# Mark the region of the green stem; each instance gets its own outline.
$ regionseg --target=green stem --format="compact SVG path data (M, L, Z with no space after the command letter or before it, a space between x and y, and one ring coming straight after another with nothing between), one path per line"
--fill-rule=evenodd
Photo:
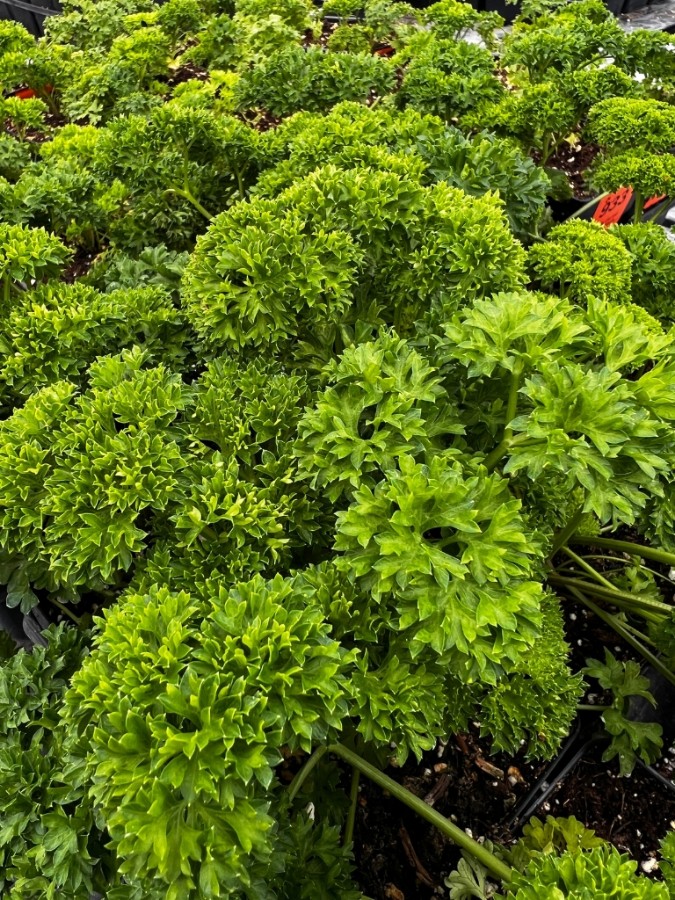
M483 464L489 472L493 470L510 448L526 442L529 438L527 434L523 433L507 438L503 438L500 442L486 457Z
M50 92L43 88L41 89L37 89L36 92L44 101L50 109L51 113L58 116L60 113L59 108L53 96L53 92Z
M611 708L611 706L607 705L578 704L577 705L577 711L603 711Z
M489 471L493 470L511 446L511 439L504 438L487 456L484 462L485 467Z
M629 565L629 561L623 558L616 556L611 556L600 554L585 554L583 558L586 560L596 560L612 562L623 567ZM660 579L668 584L672 587L673 582L661 573L643 564L637 564L637 568L656 578Z
M634 191L634 215L633 219L635 225L641 222L644 209L645 198L638 191Z
M595 560L612 562L621 566L625 566L628 565L628 561L620 557L600 554L587 554L582 557L586 560Z
M344 832L343 842L344 846L348 846L353 843L353 839L355 824L358 799L360 776L360 771L353 766L350 790L350 804Z
M587 590L601 598L613 602L618 606L633 608L637 611L645 610L649 612L670 615L673 607L668 604L633 595L613 587L608 589L597 584L592 584L582 580L558 575L554 573L548 576L548 580L563 587L572 587L582 590Z
M606 191L590 200L568 217L567 221L581 216L595 206L611 192Z
M208 221L212 221L214 217L200 202L194 195L187 181L184 186L183 193L185 197Z
M82 627L81 619L77 616L63 604L55 598L49 597L49 601L57 608L67 617L72 620L77 627Z
M584 514L583 506L580 506L564 526L553 539L551 552L549 558L552 558L563 546L567 544L581 522Z
M588 574L595 580L609 589L614 590L615 586L607 579L598 572L589 564L566 546L562 546L560 550L576 563Z
M510 440L513 436L513 431L509 426L516 415L519 390L522 372L522 365L516 364L511 374L509 393L506 410L505 426L504 433L504 440Z
M540 162L540 164L543 168L547 162L551 152L550 146L551 140L550 134L546 134L544 137L542 147Z
M569 543L615 550L633 556L637 556L675 567L675 554L654 548L615 539L581 535L571 539Z
M242 201L246 199L246 193L243 180L242 174L240 170L236 167L235 173L238 186L238 190L240 198Z
M327 746L321 746L315 751L294 778L289 788L289 798L292 803L297 794L307 778L322 758L328 751Z
M199 201L192 193L188 185L184 188L175 188L167 189L166 193L173 193L184 198L194 206L208 221L212 221L214 217Z
M340 757L390 794L436 827L462 849L469 853L497 878L505 882L511 881L512 870L484 847L418 797L352 751L337 742L329 747L329 751Z
M5 275L3 282L3 300L6 305L8 305L10 300L11 285L9 276Z
M634 649L644 657L646 661L668 681L675 686L675 674L654 654L629 632L617 618L603 610L581 592L571 587L570 591L579 601L585 605L602 620L611 627Z
M627 622L623 623L623 627L639 640L654 647L657 647L654 641L642 632Z

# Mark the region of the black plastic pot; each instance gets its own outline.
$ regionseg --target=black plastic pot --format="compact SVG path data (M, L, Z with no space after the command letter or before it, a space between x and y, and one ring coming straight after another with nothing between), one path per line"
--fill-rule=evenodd
M49 622L38 608L33 609L28 615L24 615L18 607L8 607L6 603L7 590L3 588L0 598L0 630L6 633L14 642L18 648L30 649L35 645L46 646L46 641L41 632L48 627Z
M61 11L61 6L58 0L42 0L42 2L32 2L32 0L0 0L0 19L18 21L30 32L37 37L42 36L44 32L44 22L48 17Z
M673 207L673 202L672 198L666 198L663 200L645 209L643 217L643 221L646 221L661 225L665 223L667 215Z
M637 10L644 9L648 5L646 0L625 0L622 12L625 14L637 11Z
M571 216L577 213L585 206L588 201L578 200L575 197L563 200L557 200L553 199L549 200L549 206L551 211L552 217L555 222L563 222ZM594 209L590 208L578 217L585 219L591 219Z
M504 2L506 0L470 0L471 5L476 9L481 10L498 12L509 23L513 21L520 11L520 3L513 4ZM603 0L608 9L617 16L626 11L624 4L625 0ZM422 6L429 5L423 1L418 0L412 4L418 6ZM647 0L631 0L631 2L641 2L643 6L647 4Z
M508 823L509 827L516 828L525 823L548 798L581 761L591 756L593 750L607 741L608 737L602 728L597 712L585 711L579 713L570 734L557 756L544 771L530 790L516 806ZM657 720L662 725L664 746L669 746L675 739L675 691L672 685L650 666L644 666L642 672L650 680L650 691L656 701L656 707L640 696L631 697L627 717L636 722L651 722ZM675 795L675 784L651 767L638 760L638 766Z
M573 198L565 200L550 200L549 204L553 220L557 222L563 222L573 215L586 220L594 219L604 224L612 224L614 221L603 218L603 213L608 216L611 212L612 198L597 199L593 205L589 200L579 200ZM658 202L647 206L644 211L642 221L661 225L665 223L669 212L675 205L672 198L667 197ZM633 223L634 202L632 197L619 216L617 223L626 224ZM603 209L598 208L600 203L604 204Z
M505 0L484 0L483 9L487 12L496 12L504 18L507 24L512 22L520 12L520 4L507 3Z
M585 220L590 220L594 218L604 224L611 224L613 220L606 220L608 215L616 210L612 210L612 199L597 196L594 203L592 199L580 200L573 198L562 200L550 200L549 204L554 221L561 222L573 215ZM618 217L618 222L625 223L631 221L633 213L633 199L631 198Z
M520 800L507 823L510 829L515 829L527 822L539 807L551 794L587 753L591 747L601 739L602 735L589 726L591 721L597 726L597 714L593 713L594 719L589 719L587 714L579 715L569 736L557 756L544 771L527 794Z

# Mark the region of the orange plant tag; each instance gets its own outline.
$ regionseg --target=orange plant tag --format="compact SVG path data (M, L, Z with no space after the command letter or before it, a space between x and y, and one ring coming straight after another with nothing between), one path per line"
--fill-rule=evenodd
M605 226L607 226L618 223L621 219L632 199L633 193L632 188L622 188L617 191L603 198L597 206L593 215L593 220Z
M668 196L664 194L657 197L653 197L646 201L644 205L644 209L646 210L654 206L662 201Z

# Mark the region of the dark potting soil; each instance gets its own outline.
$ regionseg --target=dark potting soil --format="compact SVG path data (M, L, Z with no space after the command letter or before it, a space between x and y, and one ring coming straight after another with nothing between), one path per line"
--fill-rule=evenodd
M586 200L591 198L594 193L587 184L587 174L600 151L598 147L592 144L584 144L573 146L565 142L556 154L550 157L547 163L547 167L557 169L565 173L574 197L579 200ZM538 162L538 153L533 151L532 156Z
M160 78L158 80L165 80L168 86L172 87L185 82L193 80L207 81L210 76L207 70L193 64L188 63L180 66L172 70L168 77L164 79Z
M434 753L427 754L419 765L412 761L401 769L389 768L388 774L423 799L432 800L435 808L474 836L509 845L520 837L520 828L510 828L509 821L515 807L542 775L548 763L527 763L521 755L491 754L488 740L481 738L477 727L469 734L456 736ZM535 813L538 817L575 815L584 824L647 867L646 872L658 878L649 861L657 857L659 841L675 824L675 793L640 766L627 778L619 778L617 762L602 763L603 743L590 747L581 760ZM364 894L373 900L427 900L440 895L446 878L461 857L458 849L435 829L371 783L362 778L355 832L356 879ZM611 628L575 601L562 597L562 602L572 671L581 671L589 657L603 658L605 646L621 661L634 656ZM669 780L675 778L675 754L666 745L663 758L653 767ZM582 702L597 705L607 701L597 683L590 680ZM584 721L588 736L600 724L599 713L586 713Z
M425 755L420 764L408 763L401 769L389 768L388 774L478 839L485 838L501 843L510 843L517 838L505 824L518 799L525 794L543 767L529 765L521 758L501 754L489 755L488 742L479 738L476 728L471 733L457 736L436 751ZM458 862L460 854L456 846L399 802L362 778L355 827L356 878L361 889L371 900L427 900L443 891L445 879Z
M281 118L275 116L271 113L265 110L249 110L239 114L241 119L249 125L259 131L264 132L277 127L281 123Z
M598 749L593 754L589 751L590 758L581 761L536 813L539 818L550 816L574 816L602 837L615 845L621 851L629 854L641 865L647 862L647 871L651 870L649 860L657 856L659 842L675 825L675 790L671 791L639 765L629 777L619 777L617 760L604 763L599 759L602 751Z
M651 861L657 858L659 842L675 825L675 794L640 766L628 777L619 777L617 761L601 762L602 744L580 761L535 813L540 820L550 816L573 816L637 861L642 872L658 878L658 870ZM356 879L363 893L373 900L427 900L440 894L448 875L461 857L456 847L429 824L365 779L361 781L355 832ZM469 752L465 753L454 739L443 749L441 757L424 759L420 765L388 770L389 774L418 796L433 801L433 806L477 839L485 838L507 846L520 837L520 829L510 829L508 823L513 807L542 773L543 766L529 765L516 757L476 755L477 748L486 745L473 735L460 736ZM675 752L654 767L667 777L675 775Z
M69 265L64 271L61 279L67 283L73 283L79 279L87 275L94 264L99 253L90 251L78 247Z

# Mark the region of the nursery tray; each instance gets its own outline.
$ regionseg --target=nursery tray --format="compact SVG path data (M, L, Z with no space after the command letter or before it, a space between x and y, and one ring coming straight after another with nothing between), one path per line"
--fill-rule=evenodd
M630 31L638 29L659 30L670 32L675 31L675 0L658 0L638 9L625 13L619 17L619 22L626 31Z
M29 0L0 0L0 19L18 21L31 33L36 36L41 36L44 32L44 23L47 18L60 12L61 6L58 0L42 0L34 3Z

